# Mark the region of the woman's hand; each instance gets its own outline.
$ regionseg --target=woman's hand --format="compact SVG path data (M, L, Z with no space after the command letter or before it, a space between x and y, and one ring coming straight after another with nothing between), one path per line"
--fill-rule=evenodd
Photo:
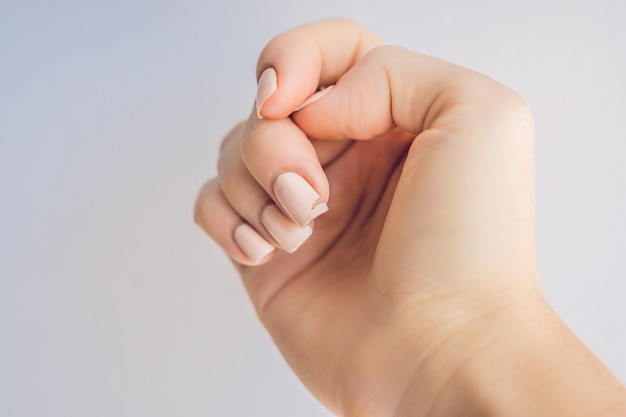
M387 45L359 26L345 21L326 21L297 28L273 38L261 55L258 66L259 90L256 107L247 122L239 125L223 140L217 177L205 185L196 204L196 221L233 259L260 317L291 366L310 390L333 412L347 416L421 415L448 409L447 400L458 389L463 369L500 350L506 337L516 334L516 341L532 338L535 322L557 323L538 291L535 278L534 242L533 129L529 111L517 94L482 75L418 53ZM510 372L506 366L481 380L489 385Z

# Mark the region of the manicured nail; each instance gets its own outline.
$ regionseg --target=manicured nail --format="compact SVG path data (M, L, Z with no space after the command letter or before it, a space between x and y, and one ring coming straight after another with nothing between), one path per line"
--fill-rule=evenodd
M312 234L312 230L310 226L301 227L285 216L279 208L275 205L271 204L265 208L261 216L261 221L268 231L281 246L283 249L289 253L295 252L308 238Z
M261 119L263 118L262 111L262 107L265 102L277 89L277 74L274 68L267 68L262 74L259 80L258 85L256 103L256 109L258 118Z
M318 91L312 95L296 108L293 112L298 111L320 99L330 92L335 86L336 85L330 85L332 86L325 87L321 87L319 91Z
M243 223L237 227L234 232L234 240L243 252L252 260L254 264L258 264L266 257L276 249L260 235L247 223Z
M324 203L318 203L320 196L304 178L292 172L286 172L278 176L274 185L274 189L278 202L282 208L296 223L302 227L306 226L311 220L328 211L328 206Z

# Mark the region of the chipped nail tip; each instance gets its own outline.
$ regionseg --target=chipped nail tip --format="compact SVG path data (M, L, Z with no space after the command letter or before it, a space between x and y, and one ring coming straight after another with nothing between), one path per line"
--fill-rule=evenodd
M298 174L291 172L285 172L277 177L274 186L274 190L277 200L284 212L296 222L299 226L304 227L312 220L328 210L328 206L324 203L319 203L320 196L306 180Z

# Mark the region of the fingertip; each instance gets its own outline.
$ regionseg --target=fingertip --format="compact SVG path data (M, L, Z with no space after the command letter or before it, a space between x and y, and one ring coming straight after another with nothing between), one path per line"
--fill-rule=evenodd
M268 260L276 248L268 242L255 230L248 223L242 223L233 230L233 239L243 253L247 256L248 260L243 259L241 263L249 265L260 265Z
M302 59L297 59L298 63L288 62L287 58L282 58L272 67L265 69L259 80L257 95L257 117L261 119L266 118L272 120L277 120L286 118L305 100L317 90L319 82L319 65L312 60L308 63L302 63Z
M280 247L288 253L293 253L312 235L312 229L309 225L302 227L300 226L284 215L284 214L275 204L269 204L264 210L261 215L261 222L273 238L279 243Z
M258 119L263 119L263 114L264 106L267 100L277 91L278 83L278 79L276 70L271 67L264 70L259 79L257 88L256 107L256 111Z
M273 188L278 202L286 214L302 227L307 226L312 220L328 211L328 205L320 200L321 196L308 181L301 176L294 172L284 172L275 179Z
M354 22L341 19L334 19L307 24L277 35L266 45L261 54L257 66L257 75L259 82L259 92L263 91L258 100L257 117L275 120L287 117L308 98L316 92L319 86L325 86L333 84L369 50L382 43L379 39ZM275 89L267 88L265 78L271 67L277 75ZM273 92L267 95L268 90Z
M260 265L269 261L276 248L270 243L256 230L239 215L228 202L220 187L218 179L216 178L206 183L201 190L195 205L194 216L195 223L224 250L229 257L238 264L250 266Z

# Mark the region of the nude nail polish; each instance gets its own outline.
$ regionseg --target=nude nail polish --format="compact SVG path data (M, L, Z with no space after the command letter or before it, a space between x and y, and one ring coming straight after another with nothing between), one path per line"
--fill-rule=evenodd
M252 260L254 264L258 264L271 253L275 250L274 246L269 243L247 223L243 223L235 229L233 237L235 241L242 251Z
M277 74L274 68L267 68L262 74L259 80L257 89L256 108L257 116L259 119L263 119L262 110L262 106L271 95L274 94L277 89Z
M306 180L299 175L292 172L286 172L278 176L274 184L274 192L281 207L296 223L302 227L306 226L311 220L328 211L328 206L324 203L318 203L320 196Z
M311 236L312 230L310 226L301 227L283 214L281 210L277 206L272 204L267 206L264 210L261 216L261 221L268 231L287 253L293 253Z
M320 90L313 94L295 109L294 112L298 111L311 104L319 100L330 92L336 86L334 85L330 85L330 86L324 88L324 87L320 88Z

